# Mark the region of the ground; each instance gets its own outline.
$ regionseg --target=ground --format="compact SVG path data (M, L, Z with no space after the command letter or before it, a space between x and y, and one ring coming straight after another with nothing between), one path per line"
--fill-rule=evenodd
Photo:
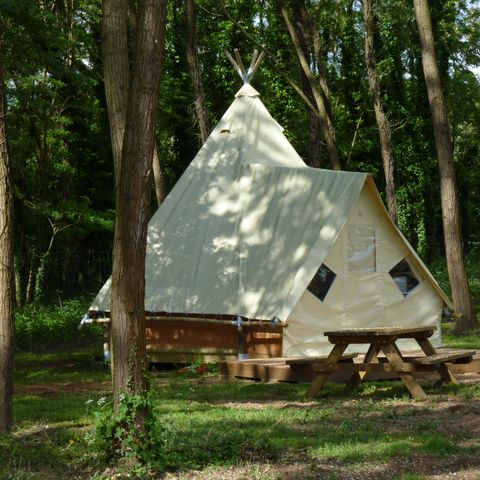
M110 397L109 370L92 351L21 356L17 357L15 395L15 429L12 437L0 437L0 480L114 479L147 478L166 480L371 480L480 480L480 374L461 375L459 387L436 387L430 380L423 383L428 395L427 401L415 401L409 398L400 382L367 382L355 393L344 394L341 385L331 385L313 401L304 400L306 385L222 380L213 372L199 375L192 369L151 372L158 415L167 421L171 429L171 442L165 447L171 457L167 468L141 472L135 477L131 469L104 461L89 439L94 428L94 411Z
M311 457L299 451L273 461L252 452L250 458L244 458L238 466L211 466L200 470L151 474L151 478L170 480L244 480L251 479L274 480L300 479L351 480L385 479L424 480L478 480L480 476L480 457L471 454L478 448L480 436L480 398L464 398L460 395L430 394L427 402L416 402L404 399L390 401L388 407L392 414L387 416L382 409L372 408L371 412L363 411L366 405L358 406L364 401L345 397L326 400L335 403L335 418L352 420L352 411L356 413L353 420L359 423L358 427L347 427L357 431L362 428L361 423L373 423L380 436L413 432L416 425L424 425L425 429L439 433L444 438L451 438L452 444L465 448L465 453L454 451L447 445L445 455L440 450L433 453L412 452L408 455L398 455L383 461L359 460L357 453L353 452L354 459L351 463L348 458L340 459L318 456L313 462ZM16 395L23 397L50 397L66 395L108 395L110 388L109 380L84 382L80 381L23 384L16 387ZM254 397L250 400L215 402L215 406L247 412L251 411L297 409L307 413L319 408L318 402L299 402L268 398L257 401ZM206 377L183 379L192 390L209 385L217 388L222 382L214 377ZM98 478L120 479L128 477L116 468L109 467L101 472L97 471ZM49 427L40 426L18 431L15 435L23 438L41 433L45 436ZM464 375L461 382L466 385L474 385L480 381L480 375ZM159 377L156 383L159 388L169 384L169 377Z

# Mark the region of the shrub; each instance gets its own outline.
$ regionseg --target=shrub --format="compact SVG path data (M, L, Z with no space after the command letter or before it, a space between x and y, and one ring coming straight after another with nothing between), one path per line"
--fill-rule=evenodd
M123 394L115 414L112 402L102 398L97 402L99 408L95 413L96 420L94 436L87 439L106 460L127 460L130 467L136 467L162 465L164 453L168 448L168 443L171 435L167 433L168 427L155 412L154 404L151 391L145 396L141 395ZM143 412L145 420L144 428L138 429L136 416L138 411Z
M71 299L60 305L46 305L35 303L27 305L18 309L15 316L16 344L19 349L27 349L39 347L44 348L50 346L54 346L84 342L101 336L101 328L91 325L78 329L81 319L88 308L88 299Z

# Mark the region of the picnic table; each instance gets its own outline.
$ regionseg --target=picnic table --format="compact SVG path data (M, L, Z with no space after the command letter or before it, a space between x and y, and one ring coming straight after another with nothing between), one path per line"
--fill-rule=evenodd
M346 385L350 388L358 387L368 372L396 372L413 398L418 399L426 399L426 394L414 376L414 372L436 371L440 376L440 381L447 383L458 383L448 366L449 362L472 359L475 351L463 351L443 353L438 353L429 340L436 329L435 325L426 327L383 327L344 329L323 333L334 346L324 363L316 367L316 375L309 387L307 394L308 398L313 398L325 384L332 372L344 371L352 375ZM355 344L368 344L369 347L362 362L342 364L339 361L347 348ZM404 338L410 338L415 339L425 355L417 357L410 357L404 356L395 342ZM379 358L380 353L384 353L384 357Z

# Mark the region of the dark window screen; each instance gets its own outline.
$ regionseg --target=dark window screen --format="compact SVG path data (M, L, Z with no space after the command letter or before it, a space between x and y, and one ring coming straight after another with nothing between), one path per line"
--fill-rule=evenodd
M403 259L389 271L389 273L404 297L407 297L416 286L420 283L412 269L406 259Z
M337 275L328 267L323 263L318 270L307 288L313 294L323 302L334 281Z

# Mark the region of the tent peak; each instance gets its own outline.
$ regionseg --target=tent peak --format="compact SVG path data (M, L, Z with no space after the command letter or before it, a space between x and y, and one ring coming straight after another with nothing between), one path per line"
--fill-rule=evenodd
M225 54L238 74L245 84L250 84L256 71L263 60L265 55L266 54L262 51L259 56L257 48L254 50L249 68L246 71L243 63L238 49L234 49L235 60L232 56L228 51L225 51Z
M250 84L246 83L245 83L236 94L235 97L259 97L260 95Z

